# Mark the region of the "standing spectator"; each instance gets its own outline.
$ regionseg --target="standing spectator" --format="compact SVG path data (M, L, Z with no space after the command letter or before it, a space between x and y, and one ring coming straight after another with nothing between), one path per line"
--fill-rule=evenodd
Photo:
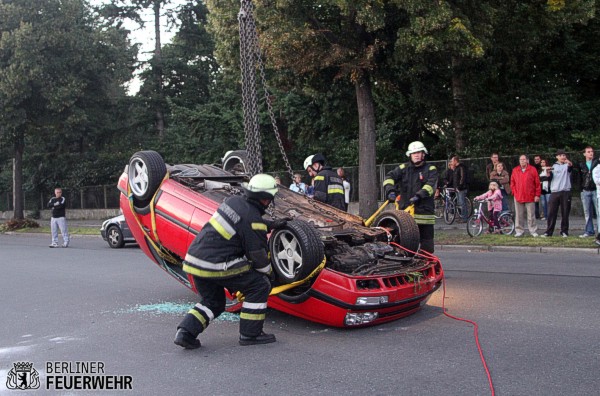
M597 188L592 175L592 171L598 164L598 160L594 159L594 152L593 147L587 146L584 151L585 161L579 164L579 172L581 183L581 201L583 206L585 222L586 222L584 233L579 237L590 237L595 236L593 221L594 210L598 214L598 201L596 195ZM600 223L596 223L599 233L600 231Z
M49 247L54 248L58 247L58 228L61 232L63 241L63 247L67 248L69 244L69 236L65 212L66 210L66 200L64 196L62 196L62 188L55 188L54 192L56 196L51 198L47 205L48 208L52 209L51 226L51 231L52 241Z
M494 229L490 229L490 232L499 233L500 226L498 220L499 215L502 209L502 200L503 200L499 185L496 181L491 181L489 185L489 190L485 193L474 198L477 200L488 200L488 210L491 216L493 223Z
M387 173L386 178L383 183L385 190L385 195L390 202L394 202L398 193L400 194L400 205L402 209L414 204L414 217L419 229L420 243L420 249L432 253L434 252L434 227L435 223L434 194L437 187L438 179L437 168L424 160L428 150L421 141L414 141L409 144L406 154L410 161L399 165L399 167Z
M498 162L494 171L490 175L490 180L496 182L500 186L500 190L502 195L502 211L509 211L508 199L508 195L512 194L510 183L510 178L508 172L504 168L504 163Z
M538 173L541 172L541 163L542 157L539 155L535 155L534 158L534 166L538 172Z
M448 162L448 166L446 170L442 179L444 188L454 188L453 181L454 167L454 163L452 159Z
M336 170L338 171L337 172L338 176L342 179L344 191L344 195L346 208L346 213L348 210L350 199L351 186L350 184L345 177L345 173L344 169L341 167Z
M496 165L499 161L499 154L497 153L492 153L491 158L490 156L491 163L488 163L486 167L486 177L488 181L490 180L490 176L493 170L495 169Z
M301 174L297 173L295 173L293 182L290 186L289 188L293 191L301 194L305 194L307 190L306 185L306 184L302 182L302 178Z
M551 192L550 187L550 178L548 170L548 165L546 160L542 158L540 165L541 170L539 175L541 184L541 190L540 203L542 207L543 217L541 217L542 220L546 220L548 216L548 204Z
M457 192L457 202L459 210L460 217L459 222L466 222L469 214L467 208L466 202L466 198L468 190L467 170L463 163L460 162L460 158L456 155L451 158L454 168L453 175L453 185Z
M541 171L541 156L539 155L535 155L534 158L534 166L539 175ZM536 201L535 206L535 215L536 219L540 219L541 218L540 213L540 203Z
M596 166L592 171L592 176L593 180L596 185L597 199L598 203L598 207L600 207L600 166ZM600 245L600 211L598 214L597 212L597 217L598 233L596 237L595 242L597 245Z
M572 169L572 163L567 159L566 152L561 149L556 152L557 161L549 170L551 177L551 194L548 206L547 228L542 237L548 237L552 236L555 227L559 206L561 209L561 230L560 235L563 237L568 237L569 225L569 217L571 206L571 183L570 176Z
M537 230L538 226L535 218L534 209L534 203L539 202L541 191L541 187L539 177L535 167L529 164L529 158L524 154L519 157L519 165L512 170L510 185L514 196L515 214L515 237L522 237L524 233L523 223L525 212L527 213L527 223L530 234L534 237L538 237Z

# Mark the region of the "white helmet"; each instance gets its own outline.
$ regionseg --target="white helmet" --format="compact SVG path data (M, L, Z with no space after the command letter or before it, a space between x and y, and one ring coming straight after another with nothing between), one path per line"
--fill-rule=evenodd
M313 159L314 155L309 155L304 161L304 170L305 170L313 164Z
M268 199L272 200L278 191L277 185L275 180L273 176L265 174L257 174L251 178L249 182L245 187L246 190L249 196L255 197L259 199Z
M411 154L423 151L425 154L429 154L426 148L422 142L418 141L415 141L410 143L408 147L408 152L407 150L406 154L409 158Z

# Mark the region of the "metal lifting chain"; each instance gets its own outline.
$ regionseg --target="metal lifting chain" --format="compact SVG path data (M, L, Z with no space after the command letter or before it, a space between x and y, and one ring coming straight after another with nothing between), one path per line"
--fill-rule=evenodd
M256 75L255 71L256 53L255 49L258 45L258 41L255 24L252 12L253 5L251 0L241 0L241 8L238 16L240 32L240 59L242 79L242 100L244 115L244 128L246 149L248 153L248 163L245 170L252 176L262 172L262 157L260 147L260 134L258 120L258 111L256 87Z
M262 161L259 126L258 121L258 111L256 87L256 65L258 66L269 116L277 142L291 180L294 174L286 154L278 129L272 106L271 97L268 91L260 49L255 21L253 15L253 4L251 0L241 0L241 7L239 15L240 31L240 52L242 75L242 91L244 114L244 126L246 141L246 147L249 157L248 171L252 175L262 172Z

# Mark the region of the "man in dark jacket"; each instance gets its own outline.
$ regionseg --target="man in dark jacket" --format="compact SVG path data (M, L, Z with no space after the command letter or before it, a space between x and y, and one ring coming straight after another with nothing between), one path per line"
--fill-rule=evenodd
M305 169L313 179L314 189L314 199L328 204L344 211L346 210L344 187L342 178L330 166L326 166L326 158L321 154L315 154L306 158L304 164Z
M69 239L68 229L65 212L66 206L66 200L64 196L62 196L62 188L55 188L55 197L51 198L47 205L48 208L52 210L51 225L52 242L48 247L53 248L59 247L58 242L58 228L61 232L63 241L63 247L66 248L69 246Z
M206 329L210 322L221 314L225 308L225 288L231 291L239 291L245 296L240 316L240 333L239 344L244 345L264 344L276 342L274 334L264 334L263 327L271 285L269 278L272 272L270 261L268 255L267 234L270 230L285 227L286 220L265 221L262 217L278 190L274 177L264 174L257 174L250 180L245 191L245 197L233 196L226 199L220 206L191 244L183 263L183 270L193 276L194 286L201 298L201 303L196 304L186 315L179 325L174 343L187 349L195 349L201 346L197 336Z
M468 190L467 170L465 166L460 162L460 158L456 155L450 158L454 168L453 175L453 185L456 190L457 194L458 213L460 216L460 221L465 222L467 221L469 214L467 209L466 198Z
M437 187L438 179L438 172L435 166L426 163L425 158L427 151L422 142L416 141L409 144L406 154L410 159L409 163L404 163L387 174L383 184L387 198L391 202L395 201L397 194L400 193L400 207L404 209L414 203L414 217L420 231L420 249L434 253L434 227L435 223L434 206L434 193Z
M594 159L594 152L593 147L587 146L584 151L585 160L578 165L578 168L581 186L581 201L583 206L585 221L586 223L584 233L579 237L590 237L595 236L595 231L593 223L593 216L594 212L598 213L598 201L596 195L596 185L592 177L592 171L599 163L597 159ZM600 223L597 222L598 233L600 233Z

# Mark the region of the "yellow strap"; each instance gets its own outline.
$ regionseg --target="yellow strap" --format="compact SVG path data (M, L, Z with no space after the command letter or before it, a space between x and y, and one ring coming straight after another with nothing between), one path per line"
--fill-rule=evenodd
M175 258L169 254L163 252L161 248L150 238L148 234L145 230L137 214L133 205L133 195L131 191L130 185L128 180L127 187L127 191L130 209L141 231L148 241L154 248L157 252L160 257L176 265L181 265L180 261ZM152 230L156 238L157 242L159 241L156 231L156 227L154 207L154 202L156 195L160 189L160 187L169 177L169 173L167 172L160 185L156 192L150 201L151 216Z
M365 221L364 220L364 225L368 227L373 223L375 219L385 208L388 204L390 202L386 200L380 207L370 218Z
M275 295L287 290L291 289L304 283L308 281L324 268L326 263L326 257L324 257L323 260L315 270L314 270L305 278L301 280L293 282L289 284L281 285L276 287L271 290L270 295ZM241 292L236 292L235 296L239 302L243 301L245 297Z

